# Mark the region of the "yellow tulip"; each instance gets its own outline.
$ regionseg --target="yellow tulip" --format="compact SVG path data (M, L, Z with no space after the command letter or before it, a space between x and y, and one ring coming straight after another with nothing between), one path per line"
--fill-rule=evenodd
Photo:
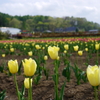
M36 45L34 44L36 43L32 43L32 46Z
M48 56L45 55L44 58L44 60L48 60Z
M14 74L18 72L18 64L17 60L12 60L8 61L8 66L10 73Z
M65 55L67 52L65 49L64 51Z
M48 53L52 60L53 59L57 59L58 55L59 48L55 46L51 47L50 45L48 48Z
M26 48L23 49L26 50Z
M26 60L22 61L24 68L24 74L27 76L33 76L34 75L36 71L37 65L35 61L36 60L34 60L31 58L27 59L24 59Z
M35 45L35 47L36 49L40 49L41 47L39 45Z
M42 47L43 51L45 48L46 47Z
M33 54L32 51L28 52L29 57L30 56L34 55Z
M10 51L13 52L14 52L14 48L10 48Z
M74 51L78 51L79 47L77 46L72 47L74 48Z
M61 58L58 56L57 59L58 60Z
M85 51L88 51L88 48L85 48Z
M78 51L78 55L82 56L83 55L83 51Z
M98 86L100 83L100 67L96 66L98 65L92 66L89 65L86 72L87 72L87 77L89 81L89 83L93 86Z
M69 45L64 45L64 47L67 51L69 49Z
M29 78L25 78L24 80L24 84L25 88L29 89L30 88L29 83ZM31 80L31 87L32 85L32 78Z
M99 50L99 44L95 44L95 49L98 50Z
M5 54L2 54L2 57L5 57Z

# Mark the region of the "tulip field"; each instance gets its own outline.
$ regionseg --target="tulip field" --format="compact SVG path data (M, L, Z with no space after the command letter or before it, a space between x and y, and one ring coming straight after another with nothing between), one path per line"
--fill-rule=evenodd
M100 62L100 37L85 37L87 38L81 37L74 37L72 38L54 38L32 39L10 40L0 40L0 100L100 100L100 87L99 89L100 81L100 66L99 68Z

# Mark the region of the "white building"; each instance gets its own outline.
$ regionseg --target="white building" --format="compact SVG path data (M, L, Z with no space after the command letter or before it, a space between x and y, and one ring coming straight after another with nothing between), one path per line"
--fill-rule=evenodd
M100 31L97 29L92 29L94 30L89 30L89 33L98 33Z
M13 34L17 34L20 33L21 30L17 28L5 27L0 27L0 31L3 32L8 32L12 34L13 36Z

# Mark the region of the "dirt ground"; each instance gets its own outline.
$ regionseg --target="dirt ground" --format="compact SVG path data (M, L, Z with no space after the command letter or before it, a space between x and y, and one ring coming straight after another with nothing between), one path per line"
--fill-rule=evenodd
M81 84L79 85L77 85L75 76L73 70L71 74L71 78L70 82L66 82L66 84L64 92L64 100L94 100L94 91L92 87L89 83L89 82L84 83L86 82L81 81ZM43 75L38 85L35 85L33 81L33 100L54 100L54 83L52 77L52 76L54 72L53 70L54 66L52 62L54 61L49 58L47 61L46 65L45 66L50 70L50 74L48 79L47 81L44 75ZM10 76L10 77L4 73L0 73L0 92L4 90L6 90L6 95L5 100L18 100L16 93L15 85L13 79L14 79L13 76ZM86 71L87 66L84 64L87 60L86 58L86 54L83 54L83 56L77 56L78 62L77 64L79 68L85 71ZM9 61L7 60L14 58L12 59L17 59L19 62L25 58L29 58L26 56L21 56L13 55L11 56L9 55L4 58L0 57L0 63L7 62ZM60 79L59 77L59 90L60 90L62 85L63 85L65 79L66 78L61 75L61 73L62 71L65 66L64 65L62 61L59 68ZM18 83L19 87L20 90L21 88L24 80L24 76L22 75L18 75L17 78ZM69 59L71 63L72 66L74 66L74 63L76 58L76 54L72 54L72 55ZM91 65L95 65L96 55L92 55L92 57L93 58L89 59L89 64ZM27 88L25 94L27 97ZM100 100L100 96L99 99Z

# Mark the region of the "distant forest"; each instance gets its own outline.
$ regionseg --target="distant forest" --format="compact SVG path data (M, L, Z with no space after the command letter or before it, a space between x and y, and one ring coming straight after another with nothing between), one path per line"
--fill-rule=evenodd
M72 27L74 26L80 29L80 31L86 31L94 29L96 29L100 30L100 24L88 21L87 20L86 18L72 17L74 16L70 17L66 16L61 18L59 17L44 16L42 15L30 16L32 15L19 16L15 15L17 16L12 16L8 14L2 13L0 11L0 27L11 27L18 28L22 30L33 31L42 32L46 30L49 30L53 32L56 28L61 28Z

